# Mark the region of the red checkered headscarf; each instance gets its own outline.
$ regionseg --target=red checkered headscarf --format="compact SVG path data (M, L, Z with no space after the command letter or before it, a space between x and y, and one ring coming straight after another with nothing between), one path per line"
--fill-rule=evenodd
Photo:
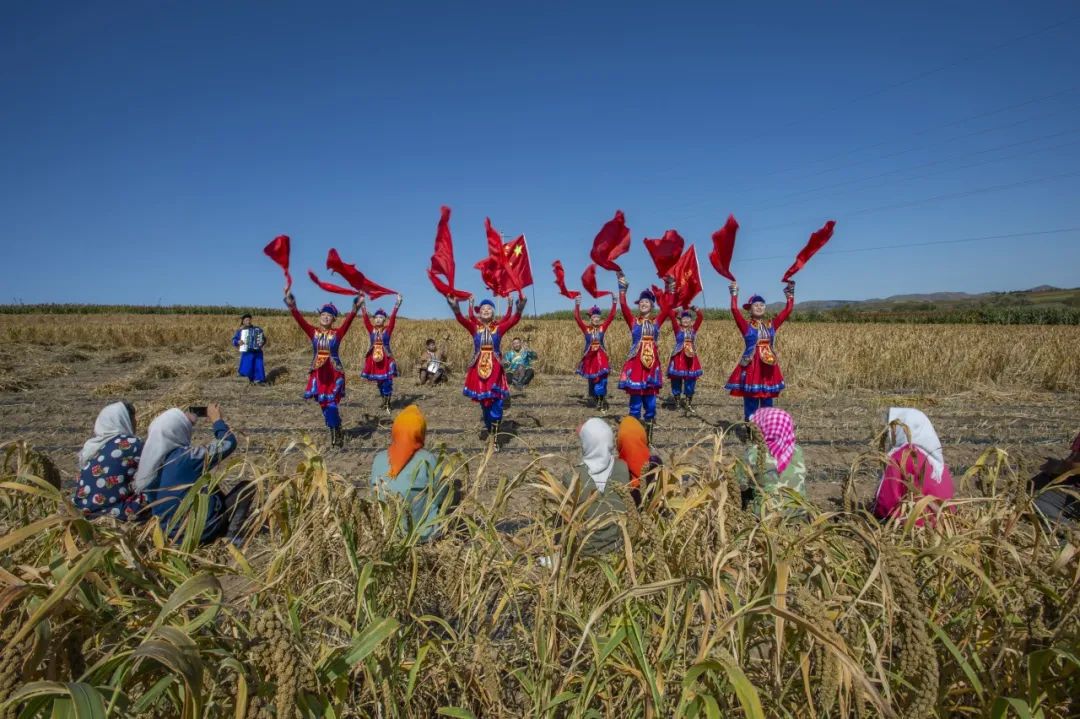
M777 470L780 474L785 470L789 463L795 448L796 440L794 425L792 418L786 411L773 407L764 407L759 409L750 417L750 421L760 429L769 452L777 462Z

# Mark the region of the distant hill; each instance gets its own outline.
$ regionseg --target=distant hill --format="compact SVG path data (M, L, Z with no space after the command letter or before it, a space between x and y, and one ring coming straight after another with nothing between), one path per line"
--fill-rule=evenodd
M1045 285L1041 285L1030 289L1004 292L993 292L974 294L948 291L919 294L905 294L862 300L816 300L797 303L796 308L804 312L826 312L844 308L851 312L887 312L942 311L980 308L1037 306L1042 307L1080 308L1080 287L1068 289ZM776 310L782 307L783 303L778 302L770 304L770 309Z

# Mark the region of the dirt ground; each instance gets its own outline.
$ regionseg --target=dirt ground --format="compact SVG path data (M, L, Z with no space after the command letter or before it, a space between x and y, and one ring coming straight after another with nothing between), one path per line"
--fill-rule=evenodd
M307 350L267 355L267 368L274 380L268 386L251 386L230 372L223 351L209 361L204 349L181 352L169 347L132 352L96 351L85 346L64 348L12 347L9 342L3 354L26 367L41 366L41 373L29 372L27 386L0 392L0 441L26 439L53 457L68 481L74 477L74 454L91 431L96 413L107 402L122 398L133 402L145 417L171 404L218 402L250 453L260 453L307 434L323 445L327 440L317 404L300 398L310 356ZM959 475L990 447L1003 448L1024 475L1033 473L1044 457L1063 455L1080 425L1080 394L987 389L950 395L911 394L898 387L894 393L860 390L826 393L795 388L787 390L778 404L793 413L807 462L811 497L826 507L839 501L842 484L855 467L858 494L870 498L875 487L875 465L858 461L873 458L873 443L889 406L916 406L928 412L944 443L946 460ZM584 402L585 381L573 375L540 375L527 391L514 397L506 413L508 430L516 433L488 467L488 472L512 474L538 461L562 473L575 450L575 429L593 413ZM429 447L442 443L471 455L482 453L479 409L460 394L460 375L438 388L418 387L412 373L398 380L396 406L417 402L429 418ZM349 368L348 396L342 410L349 441L344 449L327 453L329 468L357 481L366 481L372 455L388 443L390 418L381 408L374 385L358 379L357 368ZM678 458L683 450L741 417L741 402L722 391L722 377L713 371L699 385L696 416L668 409L660 410L654 444L665 459ZM610 418L616 422L625 408L625 395L612 392ZM742 452L733 433L728 444ZM206 427L196 437L208 439Z

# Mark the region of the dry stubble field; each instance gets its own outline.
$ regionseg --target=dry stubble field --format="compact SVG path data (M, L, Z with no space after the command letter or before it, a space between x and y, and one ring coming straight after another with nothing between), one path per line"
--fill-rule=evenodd
M1004 448L1023 471L1030 471L1048 454L1059 454L1080 425L1080 327L1030 327L789 324L780 333L780 357L789 385L779 404L793 413L807 457L812 496L826 504L839 498L841 484L853 471L860 495L872 494L875 472L872 443L888 405L903 405L923 408L938 427L949 463L961 472L990 447ZM310 354L305 338L289 317L261 319L270 341L265 356L272 384L254 388L235 376L232 318L207 316L89 315L84 316L0 316L0 440L27 439L51 455L70 480L73 454L88 434L99 407L118 398L130 399L139 407L141 424L163 407L218 401L252 453L258 453L307 433L324 442L318 406L300 398ZM524 320L514 334L528 335L541 356L538 378L525 394L513 397L506 423L518 433L490 468L513 475L542 455L572 456L576 427L588 416L582 380L571 373L582 343L572 322ZM400 321L393 344L404 374L397 384L398 404L418 402L429 418L429 441L474 454L482 449L477 408L460 395L461 371L469 345L465 333L450 321ZM698 391L699 417L661 410L655 439L662 456L673 457L741 416L740 400L728 396L721 387L742 344L731 322L705 324L700 341L706 372ZM343 357L349 376L348 397L342 411L350 441L331 464L348 478L364 479L373 453L386 444L389 417L379 409L375 388L357 377L366 337L358 324L344 344ZM418 388L412 370L424 337L451 334L452 383L436 388ZM608 346L616 365L627 349L626 329L614 323ZM623 394L612 390L613 419L622 410Z

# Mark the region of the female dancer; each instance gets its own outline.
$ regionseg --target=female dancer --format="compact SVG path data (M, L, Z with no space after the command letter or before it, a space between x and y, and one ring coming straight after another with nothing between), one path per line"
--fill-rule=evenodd
M580 311L580 298L575 298L574 318L585 338L584 353L576 370L577 373L588 380L589 396L596 408L602 412L607 412L607 379L610 372L610 365L604 344L605 335L614 318L616 310L616 301L613 296L611 308L605 320L598 306L593 306L589 311L589 325L583 321Z
M745 343L744 353L725 385L731 395L743 397L744 405L744 420L748 421L753 413L760 407L772 407L774 397L778 396L785 386L775 351L775 339L777 330L790 315L794 305L794 281L789 281L785 287L786 305L771 322L765 319L766 305L764 298L754 294L742 308L750 313L749 321L740 313L738 305L738 286L734 282L729 285L731 297L731 311Z
M674 281L667 277L667 291L661 301L649 290L642 291L637 301L637 315L629 306L626 295L629 285L624 275L618 272L619 297L623 315L631 333L631 347L620 376L619 388L629 394L629 415L643 420L648 438L651 445L656 409L656 398L662 386L662 371L658 355L658 342L661 324L652 314L655 308L658 318L665 317L669 310L664 306L674 289Z
M675 337L675 346L668 363L667 376L671 383L672 393L675 404L690 412L694 412L693 401L697 381L703 373L696 346L696 335L703 321L703 311L692 304L688 309L673 308L670 317ZM690 312L696 313L696 319Z
M470 318L474 314L470 298L470 317L463 316L458 301L451 295L446 298L457 320L473 337L474 355L467 369L463 394L481 405L484 424L495 451L499 450L498 439L499 429L502 419L504 398L510 394L502 364L501 347L502 337L520 321L527 300L519 293L515 311L511 312L500 322L495 322L495 304L489 299L481 300L475 319Z
M345 394L345 375L339 355L340 345L356 316L361 300L359 296L354 298L352 311L346 316L339 327L333 326L339 312L331 302L320 308L317 327L308 323L297 309L295 297L290 293L286 293L285 301L294 319L312 342L313 356L309 377L304 394L304 399L315 399L321 405L326 425L329 429L331 445L335 447L343 447L344 439L338 405Z
M404 298L399 294L389 318L382 309L377 310L372 317L368 315L365 298L361 298L359 303L365 327L368 333L370 346L365 357L364 366L361 376L365 380L376 382L383 401L383 407L389 413L391 408L393 389L393 379L400 374L390 346L391 337L395 326L397 313Z

